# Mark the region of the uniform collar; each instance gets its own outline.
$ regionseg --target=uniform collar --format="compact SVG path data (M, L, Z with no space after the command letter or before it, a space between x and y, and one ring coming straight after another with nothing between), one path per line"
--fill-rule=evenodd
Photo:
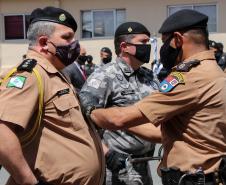
M51 73L56 73L60 72L52 65L52 63L43 56L37 52L33 50L29 49L31 50L28 50L27 54L27 58L36 59L38 64L48 72Z
M205 60L216 60L215 58L214 51L210 50L205 50L207 51L203 51L191 56L190 57L186 59L182 62L172 68L174 71L177 67L177 66L181 64L181 63L185 63L195 60L199 60L201 62Z
M216 60L215 58L214 51L210 50L205 50L207 51L200 52L194 55L193 55L185 60L183 62L185 63L196 59L197 60L201 61L208 60Z
M117 58L116 59L116 63L120 68L122 71L126 76L130 76L135 72L130 65L129 65L119 57Z

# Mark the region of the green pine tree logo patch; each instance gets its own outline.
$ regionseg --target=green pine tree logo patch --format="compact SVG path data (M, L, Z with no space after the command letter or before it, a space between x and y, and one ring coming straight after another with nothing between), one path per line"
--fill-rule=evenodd
M15 76L11 78L7 85L7 88L13 87L17 88L22 89L25 83L26 79L26 77L22 76Z

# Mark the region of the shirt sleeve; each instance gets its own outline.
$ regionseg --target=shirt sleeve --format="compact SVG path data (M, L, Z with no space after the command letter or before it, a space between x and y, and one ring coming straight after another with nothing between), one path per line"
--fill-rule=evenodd
M158 125L162 122L164 122L181 113L187 111L191 110L192 108L193 107L198 105L198 92L197 88L193 87L191 86L193 85L185 84L180 84L177 86L170 92L162 93L164 92L155 92L146 97L142 100L135 104L137 107L153 124Z
M81 93L89 92L93 96L98 98L100 107L106 107L108 100L109 97L111 93L111 88L112 90L110 83L111 83L109 79L105 73L103 72L105 71L97 70L90 75L86 82L83 86L80 92Z
M22 127L22 128L26 128L30 120L34 113L37 109L38 105L38 87L37 80L34 74L27 72L23 72L21 73L17 73L12 76L5 81L0 87L0 120L8 122L13 123Z

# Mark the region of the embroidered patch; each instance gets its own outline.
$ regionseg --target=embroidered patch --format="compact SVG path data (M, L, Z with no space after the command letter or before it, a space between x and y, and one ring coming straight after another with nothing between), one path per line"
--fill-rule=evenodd
M181 83L185 83L184 80L184 79L183 75L179 72L173 72L169 75L171 75L175 77L176 77L180 84Z
M99 88L102 81L97 79L91 79L88 83L89 88L90 87L94 87L92 88L98 89Z
M14 87L21 89L22 89L25 83L26 77L22 76L15 76L11 78L7 85L7 88Z
M116 74L117 79L120 81L124 80L123 79L123 76L119 74Z
M133 90L128 90L130 89L123 91L121 91L121 95L125 96L126 95L136 94L135 93L135 91Z
M170 91L179 84L183 84L185 83L184 80L183 75L179 72L172 72L169 76L160 83L160 91L163 92L168 92Z

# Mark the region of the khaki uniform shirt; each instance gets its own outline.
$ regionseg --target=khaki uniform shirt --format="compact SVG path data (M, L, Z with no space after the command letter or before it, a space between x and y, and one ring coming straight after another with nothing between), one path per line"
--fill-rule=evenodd
M32 143L23 149L24 154L36 177L52 184L83 185L102 185L104 170L104 159L100 144L100 140L94 130L92 125L87 125L82 115L78 100L72 86L65 79L50 62L34 51L28 51L27 57L37 60L36 68L41 75L44 88L44 108L42 126L39 134ZM5 83L0 86L0 119L18 125L26 130L33 125L36 117L38 102L38 95L37 80L34 74L27 72L19 72L15 74L16 77L20 76L25 80L22 87L16 84L18 87L13 87L10 84L12 77Z
M176 86L169 92L156 92L136 104L138 108L153 124L157 125L161 124L164 152L162 164L165 167L179 167L183 171L193 171L201 166L206 173L213 172L218 169L221 157L226 154L226 79L224 74L215 61L213 52L209 51L203 51L187 59L184 63L197 59L201 61L199 65L191 68L189 72L181 72L184 78L184 84L179 84Z

